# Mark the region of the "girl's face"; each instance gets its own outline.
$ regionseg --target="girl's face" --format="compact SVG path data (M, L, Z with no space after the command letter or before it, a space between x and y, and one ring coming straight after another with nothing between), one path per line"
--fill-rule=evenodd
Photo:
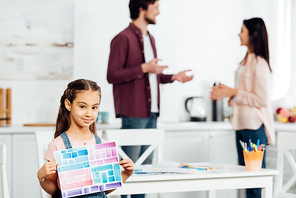
M240 34L239 35L241 42L241 46L243 46L243 45L248 47L249 43L249 32L246 26L243 24L241 30Z
M73 102L72 105L68 100L68 103L66 99L65 103L66 107L70 112L71 120L71 124L74 124L81 128L84 127L88 127L93 123L95 122L98 114L99 109L100 97L97 91L83 91L78 93L77 93L76 97Z

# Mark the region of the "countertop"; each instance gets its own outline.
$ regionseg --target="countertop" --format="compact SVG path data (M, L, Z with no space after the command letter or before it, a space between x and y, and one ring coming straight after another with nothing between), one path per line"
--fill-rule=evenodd
M192 131L223 131L227 130L232 131L232 127L230 123L231 122L158 122L157 127L159 129L164 129L168 132ZM52 126L48 127L36 127L17 125L14 125L10 126L0 127L0 134L15 133L19 133L24 134L29 133L31 134L39 130L44 131L51 130L55 131L55 127ZM285 123L275 122L275 128L276 132L282 131L289 132L296 132L296 123ZM98 130L117 129L121 127L121 123L111 123L109 124L98 124L97 127Z

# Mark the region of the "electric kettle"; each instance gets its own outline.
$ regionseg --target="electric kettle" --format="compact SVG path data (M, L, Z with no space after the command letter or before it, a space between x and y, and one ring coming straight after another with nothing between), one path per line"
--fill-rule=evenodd
M190 117L190 121L195 121L202 122L206 121L206 116L207 118L206 111L206 105L205 101L203 97L190 97L186 99L185 104L185 108L188 113L189 113Z

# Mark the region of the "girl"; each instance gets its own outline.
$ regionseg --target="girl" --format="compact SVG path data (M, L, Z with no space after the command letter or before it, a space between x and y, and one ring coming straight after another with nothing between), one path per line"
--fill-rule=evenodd
M56 124L56 129L54 137L55 139L51 142L45 155L45 159L48 161L39 170L37 175L41 186L46 192L54 197L61 197L60 191L59 186L60 188L56 167L59 165L55 162L54 151L96 144L107 142L96 135L96 129L95 122L98 114L101 97L101 89L95 82L83 79L79 79L69 83L61 98L59 111ZM124 169L121 174L122 174L123 183L132 175L134 168L133 162L129 159L125 159L119 162L119 163ZM89 195L80 196L78 197L105 198L107 194L112 191L107 191L105 192L94 193Z
M211 98L214 100L220 100L226 97L230 97L228 105L234 107L231 123L236 132L236 142L239 164L240 165L244 165L243 151L239 141L248 142L250 138L251 141L256 143L259 138L262 144L273 144L275 140L275 134L273 126L273 118L271 102L269 96L269 78L272 70L269 64L269 60L268 37L266 28L264 22L261 18L252 18L248 20L244 20L239 36L241 41L241 45L247 46L248 50L245 57L240 64L235 74L235 88L231 88L221 84L217 87L213 87L211 94ZM261 188L255 189L247 189L247 198L257 198L261 197ZM265 168L265 152L263 159L262 168Z

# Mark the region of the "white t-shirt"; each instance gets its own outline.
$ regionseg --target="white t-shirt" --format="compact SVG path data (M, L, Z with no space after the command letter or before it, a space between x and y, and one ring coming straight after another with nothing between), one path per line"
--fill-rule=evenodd
M235 88L237 89L239 85L239 82L241 74L244 68L244 66L242 66L239 68L238 69L236 73L235 80ZM236 97L234 97L233 100L233 105L232 105L234 108L236 101Z
M157 75L153 73L149 73L149 80L151 95L151 112L153 113L157 113L159 112L158 105L158 90ZM146 63L147 63L154 59L154 55L150 39L149 35L148 34L145 36L143 35L144 54L145 59Z

